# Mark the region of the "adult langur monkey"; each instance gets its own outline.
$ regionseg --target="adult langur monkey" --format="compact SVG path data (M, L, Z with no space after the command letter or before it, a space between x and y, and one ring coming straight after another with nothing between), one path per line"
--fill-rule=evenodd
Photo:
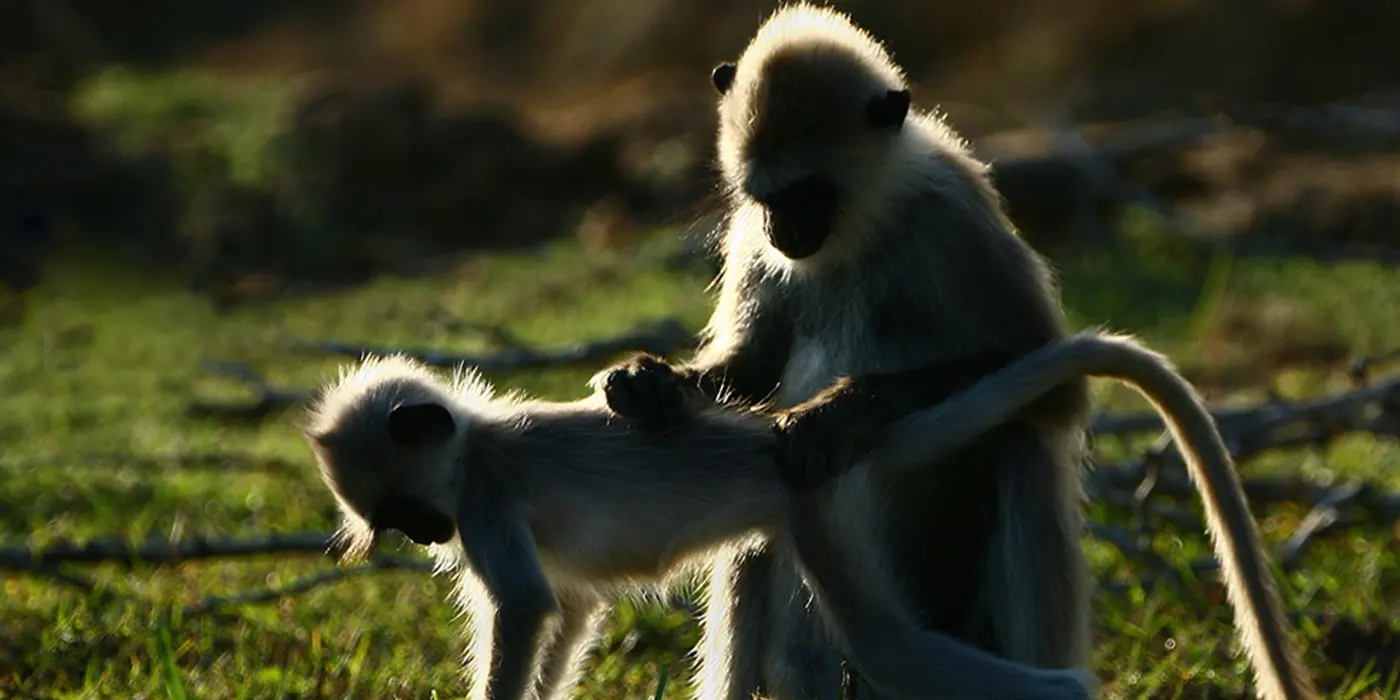
M612 410L659 430L683 418L678 397L694 386L711 398L766 404L781 411L779 461L798 488L812 488L886 424L1066 335L1054 279L1045 262L1016 233L982 164L936 114L912 112L905 77L878 42L837 11L798 3L779 10L764 23L736 63L720 65L711 75L719 100L718 158L729 206L718 302L696 359L674 369L655 357L637 356L597 377ZM1089 576L1081 546L1084 437L1089 415L1086 380L1081 375L1064 382L965 449L922 470L905 471L888 487L885 526L897 572L925 627L950 634L1015 661L1046 668L1083 667L1090 652ZM789 700L827 694L839 676L838 661L807 605L794 564L779 551L759 548L716 561L699 652L700 694L706 700L747 700L754 691ZM1242 522L1222 530L1222 517L1249 515L1244 508L1217 509L1241 494L1226 484L1202 482L1211 531L1262 698L1316 697L1288 639L1281 606L1255 536L1238 538Z

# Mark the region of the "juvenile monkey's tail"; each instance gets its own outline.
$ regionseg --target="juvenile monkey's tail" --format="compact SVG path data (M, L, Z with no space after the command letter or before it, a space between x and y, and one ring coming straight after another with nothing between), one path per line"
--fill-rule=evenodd
M1319 696L1289 636L1289 625L1231 456L1200 396L1165 357L1148 349L1129 336L1088 331L1038 349L934 407L910 415L887 427L870 457L872 479L919 470L1015 416L1025 406L1066 381L1083 375L1115 378L1134 387L1151 402L1167 423L1205 507L1208 531L1225 576L1229 598L1236 613L1236 623L1255 672L1258 697L1264 700L1315 700Z

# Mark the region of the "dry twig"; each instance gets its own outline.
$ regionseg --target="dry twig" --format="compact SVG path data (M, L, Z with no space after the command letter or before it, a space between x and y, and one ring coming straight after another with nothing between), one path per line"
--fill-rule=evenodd
M463 355L435 350L352 344L335 341L288 341L299 347L319 352L358 358L371 354L382 355L403 354L438 368L454 368L464 365L491 373L510 373L552 367L569 367L603 362L626 352L646 352L659 355L666 355L693 345L696 336L675 319L664 319L615 337L574 343L551 349L541 350L519 345L513 336L497 332L494 337L508 346L496 352L479 355ZM272 414L301 404L311 397L311 391L275 387L250 366L240 363L206 361L206 370L241 381L254 391L256 398L250 402L192 402L185 412L193 418L211 418L233 422L255 422L263 420Z
M518 372L550 367L565 367L601 362L626 352L646 352L658 355L666 355L694 344L695 336L676 319L665 319L615 337L599 340L573 343L552 349L542 350L519 346L484 355L469 355L446 353L431 349L416 349L353 344L334 341L297 342L299 346L327 353L359 358L370 354L379 355L403 354L421 361L430 366L442 368L453 368L463 365L491 373Z
M220 611L229 606L274 602L287 597L308 592L323 585L340 581L359 574L390 570L405 570L431 573L434 569L431 562L403 557L381 556L375 557L368 562L351 567L327 569L292 581L287 584L242 592L227 596L211 596L185 608L186 617Z
M1211 411L1224 437L1247 440L1245 459L1259 449L1247 450L1252 444L1271 445L1281 440L1284 433L1310 426L1341 430L1371 430L1379 427L1389 436L1400 436L1400 432L1391 434L1375 413L1377 408L1400 400L1400 374L1372 385L1319 398L1293 402L1276 401L1263 405ZM1097 435L1121 435L1165 430L1165 425L1158 413L1152 411L1117 415L1098 414L1094 417L1091 429Z
M96 540L81 544L62 542L38 549L24 548L0 548L0 568L36 570L61 564L117 563L132 566L139 564L167 564L214 558L239 557L269 554L330 554L332 533L318 532L296 532L285 534L270 534L244 539L198 537L179 541L157 540L134 544L117 539Z

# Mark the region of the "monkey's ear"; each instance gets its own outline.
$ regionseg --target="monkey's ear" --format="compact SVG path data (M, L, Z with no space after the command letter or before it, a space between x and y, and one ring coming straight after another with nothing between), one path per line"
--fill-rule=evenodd
M714 68L711 75L711 80L714 87L720 95L725 95L732 85L737 72L737 68L735 64L726 62L719 65Z
M871 125L878 129L899 128L906 119L910 105L910 92L906 89L901 90L888 90L885 94L872 98L867 106L867 116Z
M388 418L388 430L393 440L401 445L414 446L447 440L455 433L456 427L454 418L448 409L437 403L401 404L390 411Z

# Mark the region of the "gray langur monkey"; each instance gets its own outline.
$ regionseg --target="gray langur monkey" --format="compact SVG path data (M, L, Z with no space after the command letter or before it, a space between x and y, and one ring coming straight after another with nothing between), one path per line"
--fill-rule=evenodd
M735 63L718 66L710 77L719 97L718 162L730 209L720 244L723 260L717 304L696 357L680 367L640 355L601 374L595 381L613 410L651 430L664 430L685 420L681 397L693 388L715 401L738 401L777 410L779 466L795 489L813 489L866 447L883 427L1067 335L1053 275L1045 261L1018 236L983 165L936 114L911 111L906 78L878 41L835 10L795 3L770 15ZM875 516L903 592L925 629L940 631L1017 662L1045 668L1078 668L1088 663L1091 583L1080 541L1089 402L1085 377L1072 374L972 443L916 469L896 470L881 487L886 506ZM701 695L707 700L748 700L755 691L783 700L806 700L836 687L840 659L823 641L819 620L807 610L797 567L780 548L725 552L716 559L699 656ZM1316 694L1289 641L1273 582L1254 537L1235 538L1243 528L1226 484L1200 482L1208 511L1210 528L1261 696L1273 700L1314 698Z
M383 529L397 530L430 549L442 569L459 569L458 598L475 622L469 663L476 699L567 698L605 595L614 588L661 580L697 556L757 533L790 553L811 586L835 640L869 682L894 698L1086 700L1096 693L1097 680L1084 669L1045 670L1011 662L944 635L919 629L895 588L878 535L868 527L878 497L858 479L804 494L792 493L777 470L770 420L753 412L698 402L683 424L660 434L637 429L611 412L598 394L570 404L497 397L476 374L463 372L448 386L417 362L393 357L367 359L317 398L305 431L323 479L335 495L343 518L339 534L349 559L365 555Z

